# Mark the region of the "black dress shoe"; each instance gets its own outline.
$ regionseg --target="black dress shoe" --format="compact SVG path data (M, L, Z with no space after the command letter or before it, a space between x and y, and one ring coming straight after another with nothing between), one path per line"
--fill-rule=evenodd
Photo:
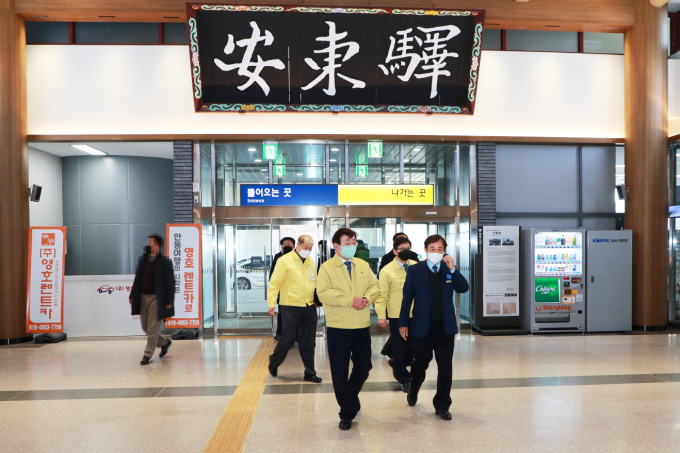
M144 356L140 363L142 365L149 365L153 361L150 357Z
M305 374L304 376L304 380L307 381L314 383L321 383L322 381L322 379L315 374Z
M159 357L163 357L167 354L168 350L172 343L172 341L168 339L167 343L162 347L161 348L161 352L159 353Z
M351 420L341 419L339 423L339 429L344 430L349 430L351 427L352 422Z
M410 389L410 383L406 383L401 385L401 388L404 393L408 393Z
M271 376L276 377L277 377L277 368L272 367L271 363L270 365L269 363L268 368L269 372Z
M436 410L436 415L440 417L441 419L446 420L452 420L452 414L447 410L443 410L439 409L441 410Z
M417 402L417 392L414 392L412 387L411 385L407 394L407 402L410 407L415 406Z

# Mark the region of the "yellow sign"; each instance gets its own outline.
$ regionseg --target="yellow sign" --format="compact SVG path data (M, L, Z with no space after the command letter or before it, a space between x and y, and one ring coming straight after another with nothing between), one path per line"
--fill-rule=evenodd
M338 205L434 205L433 185L368 185L358 184L356 185L338 185Z

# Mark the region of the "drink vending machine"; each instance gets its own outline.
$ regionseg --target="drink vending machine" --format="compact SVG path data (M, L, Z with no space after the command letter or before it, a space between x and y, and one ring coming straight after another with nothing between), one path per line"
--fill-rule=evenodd
M532 229L523 231L524 265L523 294L525 295L524 328L533 333L546 332L585 331L586 321L586 309L584 273L585 254L584 241L585 229L563 230Z

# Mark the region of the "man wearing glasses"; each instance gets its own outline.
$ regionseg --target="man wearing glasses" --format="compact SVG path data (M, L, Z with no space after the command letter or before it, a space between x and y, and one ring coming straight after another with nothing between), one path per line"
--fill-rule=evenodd
M416 264L419 262L411 259L411 241L405 235L396 238L393 244L393 252L395 259L388 264L379 273L380 294L374 306L379 319L378 323L380 327L386 327L389 319L390 337L388 341L391 345L391 357L390 361L395 379L400 383L403 391L408 392L411 380L407 367L411 362L412 358L411 341L407 341L402 338L399 331L399 319L403 296L403 288L409 266Z

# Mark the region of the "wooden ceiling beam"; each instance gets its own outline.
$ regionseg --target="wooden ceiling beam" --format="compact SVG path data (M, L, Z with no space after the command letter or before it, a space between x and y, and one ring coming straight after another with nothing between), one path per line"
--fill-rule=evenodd
M377 8L381 7L427 9L485 9L487 13L486 21L489 28L577 31L594 31L615 32L627 29L633 25L633 0L535 0L525 3L518 3L512 0L318 0L304 0L304 6L357 7ZM120 21L143 22L185 22L185 0L14 0L15 11L30 21ZM303 5L302 1L265 1L242 0L222 3L245 5Z

